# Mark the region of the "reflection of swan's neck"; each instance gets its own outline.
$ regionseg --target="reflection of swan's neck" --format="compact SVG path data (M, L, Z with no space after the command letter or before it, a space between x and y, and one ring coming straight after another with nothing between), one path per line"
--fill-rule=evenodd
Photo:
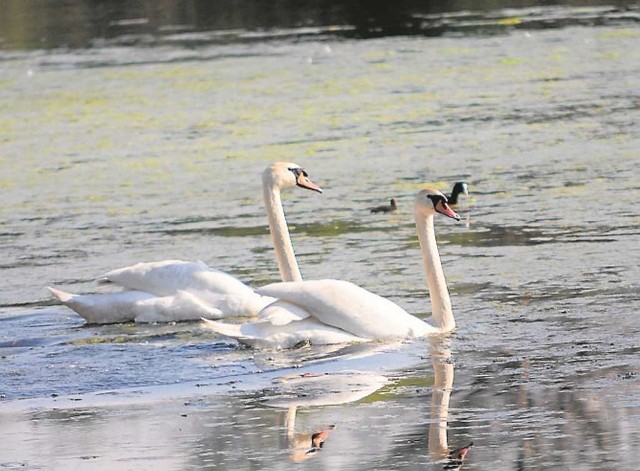
M428 450L431 457L435 460L444 459L448 454L447 423L451 391L452 391L454 376L454 367L449 358L446 359L432 352L434 372L434 382L432 398L431 415L431 424L429 427L429 435Z
M296 419L297 405L290 405L287 411L285 422L285 426L288 437L290 441L294 439L295 433L295 427Z
M433 215L426 216L416 213L415 218L419 238L425 273L431 301L433 318L435 322L435 326L445 333L451 330L455 327L455 321L453 315L450 298L437 247L433 222Z
M272 182L264 178L263 185L265 205L276 258L282 281L302 281L302 277L296 260L287 225L281 200L280 191Z

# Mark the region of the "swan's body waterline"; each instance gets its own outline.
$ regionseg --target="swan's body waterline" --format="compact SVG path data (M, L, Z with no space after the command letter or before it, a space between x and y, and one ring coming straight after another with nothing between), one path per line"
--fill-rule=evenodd
M111 271L98 281L105 283L112 283L121 287L124 292L86 295L74 295L49 287L52 294L91 323L114 323L134 320L138 322L158 322L196 320L202 317L211 318L253 316L275 300L259 294L231 275L208 267L202 262L191 262L179 260L167 260L156 262L146 262ZM297 186L321 193L321 188L310 180L306 172L297 163L277 162L266 168L262 176L266 208L270 230L275 246L276 259L283 280L300 280L301 276L295 257L280 197L280 190Z
M220 322L205 322L204 326L249 345L272 348L291 348L304 339L314 344L324 344L356 341L360 342L381 339L417 337L432 334L448 332L455 327L451 303L437 248L432 219L437 212L458 220L459 216L451 210L444 195L436 190L423 190L416 195L415 214L426 278L430 296L435 325L431 325L412 315L394 303L346 281L334 280L322 280L276 283L257 289L258 293L278 299L278 323L264 313L270 310L269 306L258 315L264 318L260 321L231 326ZM291 312L287 323L287 305L296 306L296 312ZM307 315L300 315L301 311Z

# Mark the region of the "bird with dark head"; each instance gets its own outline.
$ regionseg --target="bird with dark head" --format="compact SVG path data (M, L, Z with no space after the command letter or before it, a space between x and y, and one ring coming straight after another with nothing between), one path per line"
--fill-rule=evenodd
M468 195L468 184L465 182L456 182L453 187L451 194L448 198L448 203L451 205L458 205L458 198L460 194Z
M397 208L397 199L395 198L391 198L390 203L389 205L383 205L372 208L371 208L370 212L373 213L385 213L395 211Z

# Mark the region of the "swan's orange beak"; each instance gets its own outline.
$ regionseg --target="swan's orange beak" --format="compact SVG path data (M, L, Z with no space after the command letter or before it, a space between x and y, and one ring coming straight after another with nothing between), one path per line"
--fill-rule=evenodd
M458 222L460 220L460 216L450 208L450 207L445 201L441 200L440 200L436 203L435 208L435 210L440 213L446 216L454 219Z
M304 172L300 172L297 178L296 183L299 187L322 193L323 191L319 186L312 182Z

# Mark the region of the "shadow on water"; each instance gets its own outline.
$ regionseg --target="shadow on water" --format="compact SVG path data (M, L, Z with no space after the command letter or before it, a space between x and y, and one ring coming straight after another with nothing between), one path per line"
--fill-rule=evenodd
M209 44L303 38L334 37L365 38L400 35L440 36L446 34L499 34L515 29L547 29L576 25L595 26L639 22L640 18L636 2L619 0L599 6L603 2L560 1L554 2L521 0L492 2L485 4L468 1L457 2L449 1L427 2L412 0L391 3L386 1L362 1L344 2L332 0L262 2L257 0L243 2L194 0L137 1L110 3L77 0L65 2L62 8L57 1L11 0L3 6L4 11L0 19L0 49L80 48L107 45L133 45L166 44L197 47ZM571 9L558 7L572 5Z

